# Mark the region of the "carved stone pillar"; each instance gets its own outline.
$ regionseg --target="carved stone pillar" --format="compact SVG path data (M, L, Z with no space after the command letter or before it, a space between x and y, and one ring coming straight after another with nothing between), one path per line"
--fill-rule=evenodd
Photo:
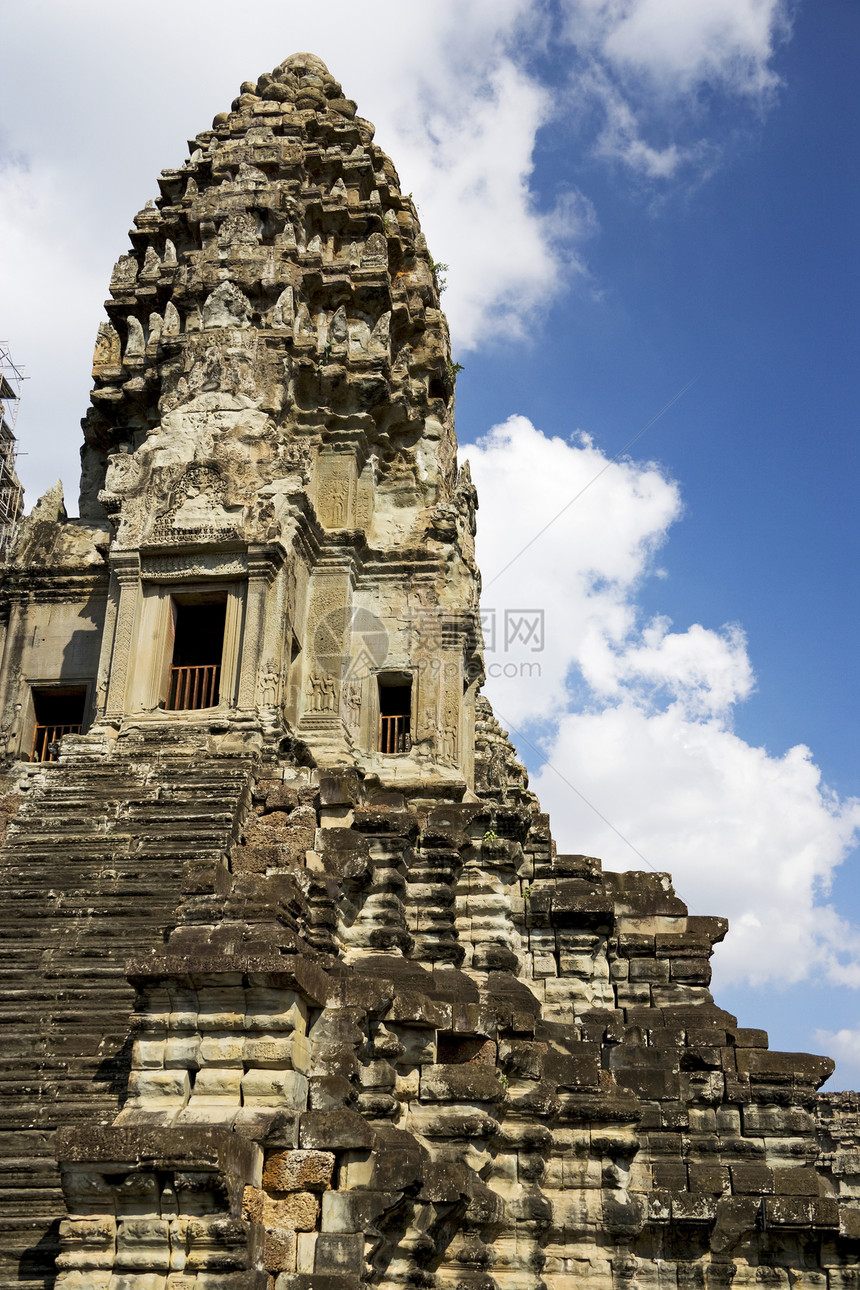
M119 598L119 583L115 575L111 573L97 674L94 701L94 720L98 721L104 718L106 710L112 650L116 627Z
M109 719L123 717L125 710L135 623L140 595L140 554L135 551L118 553L112 557L111 579L112 583L109 605L115 604L115 626L110 640L106 629L104 639L110 651L110 656L105 716ZM109 606L108 619L113 616Z
M21 602L16 598L10 603L3 645L2 662L0 669L0 694L2 698L3 724L0 733L0 756L16 750L23 755L28 755L24 744L24 732L22 726L22 711L27 703L27 688L22 685L21 668L21 657L26 619Z
M441 714L439 738L439 747L441 762L454 766L460 765L462 758L462 700L463 690L462 653L458 651L448 650L441 655L441 669L440 704Z
M256 706L258 695L258 683L261 653L265 635L268 589L276 574L283 557L280 549L273 546L248 546L248 578L246 596L245 615L237 706L241 710L251 710Z
M352 617L352 581L349 569L333 567L313 574L306 630L305 662L303 671L304 691L300 701L303 712L299 725L302 735L311 746L320 764L331 764L348 759L349 738L342 714L341 691L344 675L349 665L350 633Z

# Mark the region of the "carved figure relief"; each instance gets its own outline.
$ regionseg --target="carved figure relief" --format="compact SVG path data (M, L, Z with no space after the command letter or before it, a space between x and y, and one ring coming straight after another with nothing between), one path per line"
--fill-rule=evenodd
M259 681L260 703L265 706L276 706L278 702L281 679L274 660L267 660L264 670L262 670Z
M342 701L343 716L348 727L355 731L359 731L361 722L362 690L361 680L354 679L347 682L343 688Z
M355 461L351 455L336 453L322 453L318 461L318 483L317 508L321 521L326 528L333 529L351 527L356 482Z
M99 323L97 338L93 356L93 374L95 378L112 373L119 368L121 357L121 343L119 335L113 326L108 322Z
M219 472L211 466L193 465L188 468L172 491L169 507L155 526L154 536L166 537L169 531L174 535L215 535L235 532L237 511L230 512L223 504L226 486Z
M134 284L137 278L139 266L136 257L129 252L118 259L114 267L111 280L111 287L128 288Z
M456 727L449 717L443 727L441 743L441 759L448 764L455 764L459 761L458 750L458 733Z
M249 300L234 283L224 282L212 292L205 302L203 312L203 328L238 327L243 328L249 326L251 308Z
M336 711L336 693L334 679L328 674L312 673L308 681L308 690L309 700L308 711L315 713L327 713Z
M348 487L345 481L339 480L332 484L329 496L329 502L328 513L332 527L344 527L347 519Z

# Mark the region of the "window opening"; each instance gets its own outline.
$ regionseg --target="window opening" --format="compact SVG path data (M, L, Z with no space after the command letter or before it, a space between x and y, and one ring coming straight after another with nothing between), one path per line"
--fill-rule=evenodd
M174 645L166 708L171 711L196 710L217 706L220 696L220 679L226 620L226 592L208 601L197 600L185 602L173 598Z
M36 721L30 758L32 762L56 761L59 750L59 742L65 734L79 734L82 730L87 692L86 686L72 687L55 687L31 690Z
M485 1063L494 1065L496 1058L496 1046L494 1041L483 1035L465 1035L452 1032L437 1032L437 1061L441 1064L466 1064Z
M411 707L411 679L398 681L379 681L379 751L383 753L401 753L408 752L411 746L410 731Z

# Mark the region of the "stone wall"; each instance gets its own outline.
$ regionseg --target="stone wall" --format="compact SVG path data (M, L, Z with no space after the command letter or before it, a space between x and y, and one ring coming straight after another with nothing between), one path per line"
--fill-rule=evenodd
M67 1135L60 1146L71 1218L62 1228L61 1285L111 1284L110 1275L146 1269L154 1285L202 1286L229 1265L234 1284L326 1290L361 1286L545 1287L775 1283L847 1284L857 1263L856 1095L819 1099L815 1090L833 1069L829 1059L769 1051L765 1032L746 1029L714 1003L707 988L711 948L726 932L725 920L689 916L665 875L604 873L594 858L556 855L545 818L533 803L506 804L497 790L477 802L428 806L376 794L348 773L284 767L255 781L253 806L231 855L227 891L189 895L164 953L135 959L128 969L138 991L128 1097L109 1135ZM211 1130L255 1141L260 1152L216 1186L211 1165L193 1195L153 1182L148 1134L170 1128L193 1156ZM89 1236L94 1195L100 1198L97 1249ZM330 823L329 811L346 803L353 818ZM229 1252L211 1234L229 1232Z
M136 218L131 250L118 260L95 353L92 409L85 420L80 521L68 520L59 488L50 490L23 524L0 588L0 703L7 774L0 813L5 1018L0 1290L22 1285L82 1290L355 1290L364 1285L451 1290L660 1290L755 1285L846 1290L860 1278L860 1110L856 1094L818 1095L829 1059L769 1051L766 1033L742 1027L711 999L709 958L727 923L690 915L665 874L605 874L597 858L558 854L523 765L479 690L483 675L474 544L476 495L453 434L454 375L435 265L390 161L320 60L302 53L242 89ZM86 732L61 738L58 760L26 764L39 690L74 680L87 689ZM169 703L185 611L203 640L220 605L219 688L202 701Z

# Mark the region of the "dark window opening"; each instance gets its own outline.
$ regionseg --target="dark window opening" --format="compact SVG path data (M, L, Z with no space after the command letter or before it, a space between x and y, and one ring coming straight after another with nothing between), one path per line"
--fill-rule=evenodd
M379 751L383 753L401 753L408 752L411 746L410 731L411 707L411 679L392 681L379 680Z
M173 599L174 644L166 708L171 711L196 710L217 706L220 696L220 679L226 619L226 593L221 593L204 601L197 599L186 602Z
M65 734L79 734L82 730L87 692L86 686L71 687L54 687L43 689L33 689L32 694L35 717L35 725L30 760L36 762L56 760L59 750L59 742Z
M437 1032L437 1061L441 1064L485 1064L496 1065L496 1043L486 1036L464 1035L451 1032Z

